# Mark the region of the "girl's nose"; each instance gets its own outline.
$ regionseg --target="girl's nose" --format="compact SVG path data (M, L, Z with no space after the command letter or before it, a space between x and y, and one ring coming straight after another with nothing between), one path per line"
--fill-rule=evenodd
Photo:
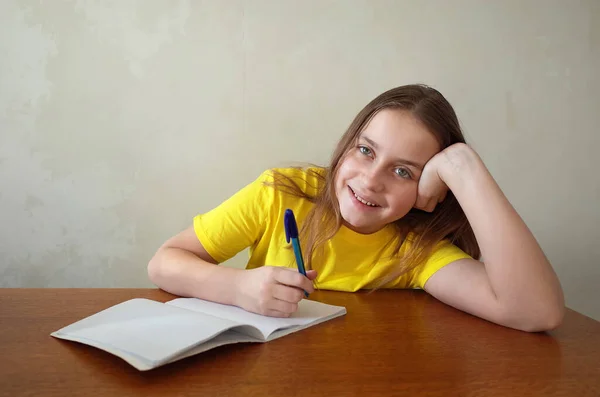
M363 174L363 188L369 190L373 192L380 192L383 190L384 186L382 179L381 171L379 170L377 166L372 166L367 169Z

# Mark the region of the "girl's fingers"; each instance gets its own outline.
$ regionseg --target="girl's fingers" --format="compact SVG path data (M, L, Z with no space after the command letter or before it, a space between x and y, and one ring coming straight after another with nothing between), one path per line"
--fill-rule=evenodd
M432 202L435 202L435 199L422 197L418 201L417 205L415 205L415 207L422 210L427 212L431 212L432 210Z
M445 190L440 194L439 198L438 203L440 203L446 198L448 190L447 189Z
M286 268L282 268L275 274L275 281L281 284L289 286L298 288L310 293L314 292L314 287L311 281L296 270Z
M304 296L304 292L300 289L292 287L287 286L282 284L275 284L272 289L273 297L276 299L291 303L296 303L300 301Z
M415 204L415 208L423 210L425 211L428 200L426 197L422 196L418 196Z
M274 298L267 304L267 310L270 311L280 312L288 315L296 311L298 307L298 303L292 303Z
M315 280L317 276L317 271L315 270L308 270L306 275L309 280Z
M426 197L419 197L415 204L415 208L423 210L427 212L431 212L434 211L437 204L442 202L445 198L447 194L447 191L445 191L436 196Z
M291 313L285 313L280 311L272 310L267 310L265 314L267 316L274 317L285 318L289 317Z

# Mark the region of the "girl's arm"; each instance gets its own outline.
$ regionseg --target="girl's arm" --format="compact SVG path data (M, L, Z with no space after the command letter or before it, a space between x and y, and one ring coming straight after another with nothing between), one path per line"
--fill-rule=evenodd
M148 264L148 276L153 283L162 289L175 295L187 297L195 297L225 304L233 305L236 301L235 294L236 288L232 288L237 282L242 270L223 266L216 266L217 262L210 256L199 241L192 226L166 241L157 251Z
M198 239L192 226L166 241L157 251L148 264L148 274L151 281L160 288L177 296L193 297L230 305L238 306L252 312L277 317L286 317L297 310L297 303L303 298L304 290L310 293L315 291L311 281L316 277L316 271L309 271L305 277L293 269L265 266L251 270L239 269L217 265Z
M419 183L419 198L416 206L431 211L446 187L452 191L464 211L477 239L485 263L472 259L461 259L442 268L429 279L424 288L428 292L445 303L475 315L502 325L526 331L541 331L556 328L562 321L565 309L563 292L556 274L533 235L504 195L478 155L466 144L455 144L435 156L427 164Z

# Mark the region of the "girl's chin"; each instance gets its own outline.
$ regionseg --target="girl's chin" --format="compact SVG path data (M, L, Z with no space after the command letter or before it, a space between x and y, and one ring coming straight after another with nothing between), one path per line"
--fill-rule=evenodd
M369 223L350 222L345 219L342 214L342 224L347 228L357 233L362 234L371 234L376 232L382 228L376 225Z

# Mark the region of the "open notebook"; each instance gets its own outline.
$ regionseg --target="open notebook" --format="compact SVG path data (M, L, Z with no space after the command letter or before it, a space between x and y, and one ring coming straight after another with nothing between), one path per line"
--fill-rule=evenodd
M82 343L104 350L121 358L139 370L149 370L222 345L244 342L267 342L331 319L346 314L346 308L305 299L299 302L298 310L288 318L269 317L251 313L236 307L193 298L179 298L163 303L147 299L137 298L120 303L74 323L52 333L53 337Z

